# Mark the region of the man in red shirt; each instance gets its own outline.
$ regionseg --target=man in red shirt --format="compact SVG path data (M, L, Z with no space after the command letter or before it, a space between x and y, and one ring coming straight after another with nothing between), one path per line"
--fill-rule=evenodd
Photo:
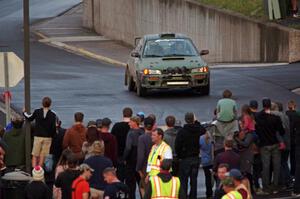
M72 182L72 199L88 199L90 194L90 189L89 184L87 181L91 178L93 170L89 165L85 164L81 164L79 168L80 170L80 176Z

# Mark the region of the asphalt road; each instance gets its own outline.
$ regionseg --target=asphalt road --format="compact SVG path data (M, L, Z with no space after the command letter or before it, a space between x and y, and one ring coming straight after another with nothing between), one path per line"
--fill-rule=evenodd
M165 117L171 113L182 121L185 112L193 111L201 121L210 120L214 108L224 89L230 89L240 105L254 99L260 100L264 97L269 97L274 100L286 103L290 99L296 99L300 104L300 97L290 92L289 90L300 86L300 64L293 64L286 66L282 66L259 68L231 69L218 69L212 70L212 89L210 96L197 96L185 91L155 92L146 98L139 98L133 93L129 93L123 85L123 78L124 68L109 65L91 60L39 43L32 37L31 42L32 108L40 107L41 98L46 95L53 97L53 108L67 126L71 125L74 111L83 111L86 115L86 121L107 116L114 121L120 120L122 108L126 106L133 107L134 111L143 111L147 114L152 113L157 115L159 123L162 124ZM22 5L20 0L0 0L0 25L1 29L0 36L0 50L15 51L19 56L23 57L22 28ZM50 1L42 0L31 0L31 23L55 16L79 2L78 0L67 0L63 1L55 0ZM13 104L21 108L23 107L23 81L18 86L12 89L13 99Z
M187 91L155 92L146 98L139 98L133 93L129 93L123 85L124 68L109 65L92 60L39 43L32 36L31 45L31 57L32 77L31 82L32 108L39 108L42 96L50 96L53 100L53 107L63 122L63 127L71 126L74 112L81 111L86 114L86 121L104 117L109 117L115 122L121 119L121 111L124 106L131 106L135 112L143 110L146 114L153 113L157 115L158 123L162 124L165 117L171 113L182 121L185 112L190 111L195 112L198 118L203 121L211 119L213 110L224 89L232 90L235 98L240 105L254 99L260 100L264 97L269 97L274 100L286 103L290 99L295 99L300 105L300 97L290 92L292 88L300 87L300 64L294 64L286 66L267 67L263 68L229 69L220 69L212 70L212 89L210 96L197 96ZM0 0L0 51L13 51L23 58L22 29L22 0ZM79 2L78 0L31 0L31 15L32 23L55 16ZM23 81L11 90L13 95L12 102L15 106L22 108L24 103ZM204 187L200 186L199 191L203 192ZM0 113L0 120L4 115Z

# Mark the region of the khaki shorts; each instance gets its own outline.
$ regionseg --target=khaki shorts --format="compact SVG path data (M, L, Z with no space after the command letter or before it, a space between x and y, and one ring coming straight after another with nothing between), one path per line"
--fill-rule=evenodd
M105 192L97 189L91 188L90 189L90 199L103 199L104 193Z
M33 147L32 151L32 155L37 157L40 156L45 156L49 155L51 145L52 141L52 138L38 137L35 136L34 139Z

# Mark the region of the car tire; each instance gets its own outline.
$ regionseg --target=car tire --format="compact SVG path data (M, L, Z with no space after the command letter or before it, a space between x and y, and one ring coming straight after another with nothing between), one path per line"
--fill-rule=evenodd
M210 93L210 84L209 84L205 86L197 87L193 88L193 91L197 94L201 95L201 96L205 95L209 95Z
M132 92L132 90L133 92L135 88L135 84L133 80L132 75L131 77L128 73L127 79L128 77L127 83L128 91Z
M145 97L147 94L147 88L141 86L141 82L140 84L139 80L137 80L136 89L137 95L140 97Z
M201 93L204 95L209 95L210 93L210 83L207 84L207 85L201 88Z

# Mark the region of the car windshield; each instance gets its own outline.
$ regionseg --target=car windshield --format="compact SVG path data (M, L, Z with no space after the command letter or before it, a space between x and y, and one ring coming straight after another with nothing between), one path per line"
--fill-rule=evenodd
M144 50L143 56L146 57L163 57L184 56L198 56L197 50L195 48L189 39L159 39L155 40L151 40L147 41Z

